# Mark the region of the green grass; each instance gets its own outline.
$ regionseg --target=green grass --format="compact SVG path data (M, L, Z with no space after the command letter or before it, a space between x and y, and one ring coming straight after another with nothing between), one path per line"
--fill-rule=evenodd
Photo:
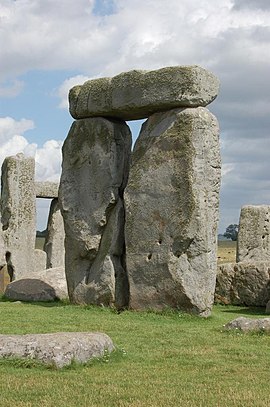
M36 237L35 248L38 249L43 250L43 247L45 242L45 238L43 237Z
M168 310L162 314L146 312L132 312L128 311L118 314L112 310L103 308L75 306L67 304L24 304L1 301L0 305L1 317L0 327L3 334L41 333L63 331L99 331L107 333L113 340L118 350L108 358L82 366L72 366L59 371L46 368L35 363L22 362L17 360L0 362L0 406L10 407L59 406L146 407L171 406L217 407L238 406L270 406L269 378L270 374L270 359L269 354L270 336L259 334L236 334L222 331L223 324L241 315L256 317L264 317L264 310L227 306L215 306L212 317L205 319Z

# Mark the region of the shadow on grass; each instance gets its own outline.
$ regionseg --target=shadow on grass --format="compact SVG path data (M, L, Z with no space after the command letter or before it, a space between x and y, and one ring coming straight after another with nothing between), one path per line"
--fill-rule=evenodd
M247 307L243 308L240 306L235 306L234 309L230 308L229 309L223 308L225 309L220 308L220 311L225 313L238 314L240 313L245 315L256 316L267 316L265 312L265 307Z

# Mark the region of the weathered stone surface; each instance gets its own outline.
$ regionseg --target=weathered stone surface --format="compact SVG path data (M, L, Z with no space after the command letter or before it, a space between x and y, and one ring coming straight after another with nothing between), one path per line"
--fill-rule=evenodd
M85 363L91 359L101 357L106 353L110 353L115 349L112 341L109 336L103 333L75 332L57 332L59 333L37 334L15 335L0 335L0 358L13 357L32 359L38 360L48 365L53 365L59 368L69 365L73 361L80 363Z
M227 263L223 264L218 267L215 295L215 301L220 303L236 305L257 306L265 306L270 297L270 262L241 262L237 263Z
M45 251L39 249L35 249L34 252L34 272L38 272L46 269L47 256Z
M270 205L260 205L258 206L248 205L241 208L240 220L237 244L236 262L251 261L270 261Z
M25 158L22 153L18 155L6 158L2 166L2 181L1 204L1 214L2 232L7 262L10 274L13 274L13 279L17 279L34 270L34 254L36 226L36 200L34 179L35 167L35 163L34 158Z
M7 285L5 292L5 297L10 300L31 301L53 301L57 299L55 291L53 287L47 283L37 278L23 278L14 281Z
M234 320L226 324L224 328L228 330L236 330L244 332L270 332L270 318L252 319L247 318L243 317L239 317Z
M214 116L205 107L195 109L177 109L151 116L144 125L135 145L128 185L125 193L126 211L126 258L130 290L130 307L136 309L173 307L204 315L209 315L213 302L216 274L216 246L220 177L220 161L218 125Z
M46 198L51 199L58 198L58 195L59 183L55 182L50 182L46 181L44 182L35 182L35 193L37 198Z
M123 121L112 121L101 118L92 118L74 122L63 147L63 156L62 173L59 191L59 201L65 225L65 264L68 287L70 297L73 302L123 306L127 305L127 279L125 270L124 235L124 213L123 192L127 181L131 143L131 135L128 127Z
M36 271L25 275L23 279L16 280L6 287L5 295L8 299L26 301L46 301L63 300L68 298L68 294L67 285L64 266L59 267Z
M45 274L43 278L41 277L43 280L53 287L57 298L61 300L69 298L68 297L68 293L66 277L65 271L65 267L64 266L60 266L58 267L50 268L45 270Z
M51 203L48 221L47 228L47 233L44 246L44 249L47 254L47 263L46 268L63 267L65 262L65 254L64 243L65 235L63 218L59 206L58 199L53 199Z
M0 294L3 294L5 290L7 285L10 283L10 277L7 270L7 265L0 265Z
M76 119L98 116L114 117L126 120L131 120L145 118L156 112L168 110L179 107L192 107L205 106L215 99L218 93L219 85L218 79L210 72L198 66L174 66L152 71L140 71L136 70L128 72L122 73L112 78L103 78L91 80L86 82L82 85L72 88L69 95L70 109L71 115Z

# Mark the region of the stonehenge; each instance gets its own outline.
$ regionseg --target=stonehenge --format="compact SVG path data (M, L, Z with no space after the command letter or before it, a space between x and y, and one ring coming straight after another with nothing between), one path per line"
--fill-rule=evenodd
M215 301L221 303L226 304L256 306L265 307L270 299L270 239L269 235L270 231L270 205L244 205L241 209L237 242L236 259L236 263L229 263L218 266L215 296Z
M49 229L47 240L46 250L35 249L36 231L36 198L53 198L53 208L58 198L59 183L35 182L35 162L33 157L26 157L20 153L15 156L7 157L4 161L2 166L1 185L1 193L0 252L1 259L0 270L0 286L1 292L5 291L8 282L14 281L18 281L25 278L35 278L44 281L49 279L53 289L57 291L59 283L59 278L52 279L49 270L57 270L53 267L59 267L64 268L64 233L62 217L58 209L58 220L55 228L55 213L51 210L48 221ZM62 272L62 278L66 286L64 271ZM67 287L65 290L65 297L67 297Z
M131 71L109 78L100 78L72 88L69 95L70 113L75 119L63 147L63 159L59 193L59 202L64 221L65 235L65 266L69 295L72 302L115 306L118 310L127 307L133 309L160 309L171 307L206 316L210 314L214 296L216 273L217 230L221 163L220 165L219 134L217 120L205 107L215 99L218 93L219 81L213 74L197 66L163 68L156 71ZM125 121L139 118L147 118L136 143L134 150L131 155L131 134Z

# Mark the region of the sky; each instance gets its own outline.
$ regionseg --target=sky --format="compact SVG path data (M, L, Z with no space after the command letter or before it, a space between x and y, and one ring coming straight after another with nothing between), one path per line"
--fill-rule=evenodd
M156 69L167 66L196 64L208 69L218 76L221 86L218 98L208 107L216 116L220 124L220 133L222 164L222 181L220 197L220 217L219 230L222 234L230 223L238 223L241 206L248 204L270 204L270 0L69 0L0 0L0 164L6 156L22 152L36 157L36 180L59 181L61 169L61 148L73 120L68 111L67 95L70 88L92 78L115 75L121 72L136 69ZM38 200L38 218L37 227L40 231L46 227L48 200ZM129 122L135 140L142 122Z

